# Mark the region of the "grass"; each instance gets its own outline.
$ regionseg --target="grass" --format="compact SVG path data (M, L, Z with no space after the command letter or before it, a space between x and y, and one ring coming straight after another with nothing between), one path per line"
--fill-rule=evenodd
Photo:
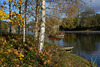
M83 58L71 53L67 53L61 58L67 58L63 60L67 63L68 64L66 64L62 67L67 67L65 66L72 67L91 67L91 65L89 61Z
M66 51L61 51L59 50L59 46L58 46L55 44L53 44L45 42L43 52L39 53L38 50L38 42L34 41L34 38L32 36L28 35L26 37L28 38L26 39L27 41L26 43L22 43L22 35L12 34L4 33L0 33L0 67L4 66L5 67L91 67L91 65L89 61L83 58L71 53L67 53Z
M96 58L93 62L93 59L91 59L91 67L97 67L97 64L95 64Z

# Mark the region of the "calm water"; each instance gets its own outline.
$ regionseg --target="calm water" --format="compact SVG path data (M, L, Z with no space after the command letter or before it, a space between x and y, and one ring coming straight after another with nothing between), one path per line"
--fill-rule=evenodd
M79 33L81 34L77 33L79 34L67 34L66 33L65 38L61 39L57 38L56 39L54 38L50 38L49 41L47 37L46 41L47 39L48 41L49 42L59 44L61 46L74 46L73 53L74 53L82 57L91 61L91 60L95 61L96 64L97 62L98 67L100 67L100 34L85 34ZM33 34L33 32L29 32L26 34Z
M61 46L74 46L73 53L78 54L76 55L83 56L81 57L88 59L89 60L93 59L92 60L96 62L99 67L100 67L100 34L67 34L66 33L65 38L61 39L51 39L53 38L49 39L49 41L60 45Z

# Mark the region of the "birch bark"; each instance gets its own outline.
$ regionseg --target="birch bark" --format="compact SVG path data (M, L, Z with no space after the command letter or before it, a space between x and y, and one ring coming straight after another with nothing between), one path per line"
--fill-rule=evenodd
M35 29L35 40L38 40L38 28L39 16L39 10L40 0L36 0L36 16L35 20L36 24Z
M24 8L25 12L24 13L24 18L23 31L23 42L26 42L26 14L27 4L27 0L25 2L25 7Z
M41 25L39 38L39 52L42 52L44 43L45 33L45 0L42 0L41 2L42 6L41 11L42 12L41 15L42 20L41 21Z

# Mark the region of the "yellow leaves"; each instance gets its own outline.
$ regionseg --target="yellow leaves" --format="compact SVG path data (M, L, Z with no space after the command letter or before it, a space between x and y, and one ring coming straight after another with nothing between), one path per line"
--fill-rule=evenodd
M16 13L15 12L11 12L11 15L16 16Z
M3 12L3 7L0 11L0 19L8 19L8 14L5 12Z
M24 56L21 52L18 57L24 57Z
M23 45L26 46L26 44Z
M6 17L9 18L9 15L7 13Z
M20 16L22 14L17 14Z
M26 18L27 20L27 17Z
M20 24L19 25L20 27Z
M42 60L43 62L44 60L44 64L51 64L52 56L48 53L50 52L45 50L39 54L42 54L40 56Z
M46 64L48 62L46 61L43 63Z
M14 62L15 60L15 62L19 60L17 59L13 59Z
M1 10L3 11L3 7Z
M21 52L18 57L19 57L19 58L21 61L24 56Z
M22 57L20 57L20 60L22 60Z
M22 1L17 1L17 4L21 5L22 3Z
M18 50L15 49L14 52L14 54L18 56L21 61L24 56L21 51L19 54Z
M52 62L50 60L46 60L45 59L44 64L50 64Z
M43 54L43 52L40 53Z
M50 53L46 52L47 55L50 55L48 54Z
M2 43L3 43L3 46L6 42L6 41L5 39Z
M10 54L11 50L11 49L7 49L7 50Z
M10 18L9 21L10 22L11 22Z
M1 61L5 60L3 59L2 57Z
M25 18L20 15L22 14L16 14L15 12L11 12L12 17L13 18L9 21L13 23L12 24L18 23L18 24L21 28L23 25L23 18Z
M9 53L8 52L4 52L4 54L8 55Z
M13 46L12 43L11 46Z
M52 62L49 60L47 60L47 63L50 64Z
M18 7L18 5L14 5L17 7Z
M21 2L20 0L19 4L23 3Z
M13 41L16 42L17 42L17 40Z
M56 67L58 67L58 64L56 64Z
M34 60L31 60L31 62L34 62Z
M30 47L29 50L32 50L32 47Z
M17 50L15 48L14 53L14 54L18 55L19 54Z
M3 51L2 47L0 50L0 53L4 52Z
M6 0L9 1L13 1L11 0Z

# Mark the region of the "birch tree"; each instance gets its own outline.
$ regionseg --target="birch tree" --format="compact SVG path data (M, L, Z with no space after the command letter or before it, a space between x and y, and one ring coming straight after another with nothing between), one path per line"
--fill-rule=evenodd
M41 0L41 7L42 5L41 12L41 25L40 29L39 42L39 52L42 52L43 47L44 43L45 33L45 0Z
M23 42L26 42L26 14L27 4L27 0L25 1L24 14L24 18L23 31Z
M38 28L39 16L39 10L40 0L36 0L36 12L35 23L36 23L35 28L35 40L39 39L38 38Z

